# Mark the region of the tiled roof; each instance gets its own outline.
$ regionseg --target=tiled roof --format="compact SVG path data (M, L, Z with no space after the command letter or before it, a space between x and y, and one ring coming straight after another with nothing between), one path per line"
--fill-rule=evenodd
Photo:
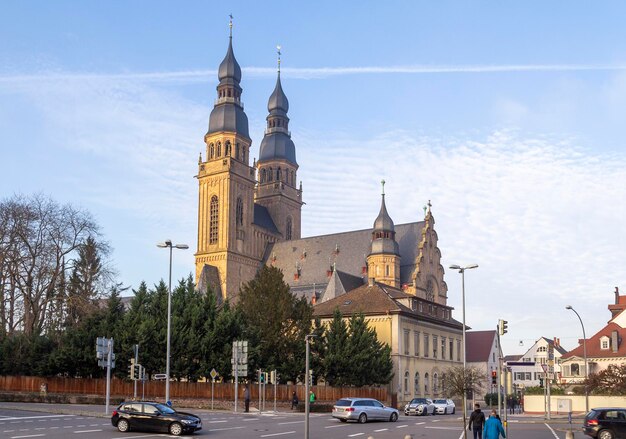
M519 354L521 355L508 355L504 356L504 361L507 362L516 362L520 360L523 356L523 354Z
M626 343L623 342L626 340L626 329L613 322L610 322L597 333L586 340L587 358L603 358L626 357ZM574 349L566 353L562 356L562 360L574 357L584 358L584 349L581 339L581 344ZM613 331L617 331L618 337L618 348L616 352L613 351L612 340ZM609 349L601 349L600 338L606 335L609 339Z
M372 228L354 231L305 238L274 243L267 253L266 263L282 270L286 280L294 291L306 290L310 293L315 283L317 292L322 292L330 280L328 274L334 264L336 270L356 277L365 278L367 274L363 272L367 256L370 252ZM425 222L415 222L395 226L396 234L396 240L399 244L401 259L401 283L408 283L415 265L421 231ZM297 281L293 277L297 263L300 268L300 275Z
M263 228L272 233L277 235L281 235L280 234L266 207L256 203L254 205L254 211L253 224Z
M375 315L401 313L422 321L426 321L454 328L461 329L463 324L451 318L446 319L415 310L403 304L400 300L414 299L415 297L400 290L381 283L374 283L374 285L364 285L328 301L316 304L313 309L314 316L327 318L332 316L337 307L344 316L360 312L366 315ZM431 303L421 299L416 299L426 303ZM443 306L432 303L439 307Z
M496 334L496 330L487 330L485 331L474 331L466 332L466 362L484 362L488 361Z

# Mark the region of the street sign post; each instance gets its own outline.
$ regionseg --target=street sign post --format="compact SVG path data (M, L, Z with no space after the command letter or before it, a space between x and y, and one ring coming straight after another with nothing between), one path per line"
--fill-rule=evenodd
M247 376L248 343L246 340L237 340L233 342L231 363L232 365L232 373L235 379L235 412L237 412L238 398L238 387L239 375Z
M99 366L107 369L106 394L105 412L107 415L109 411L110 391L111 369L115 367L115 354L113 351L113 338L97 337L96 344L96 357Z
M210 373L211 379L212 379L211 390L211 410L213 410L214 406L214 385L216 378L218 375L217 371L213 368Z

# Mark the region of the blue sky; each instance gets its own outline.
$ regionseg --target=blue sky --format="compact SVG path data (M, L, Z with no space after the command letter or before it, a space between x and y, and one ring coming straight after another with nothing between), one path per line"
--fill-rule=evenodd
M591 335L608 320L613 288L626 280L624 228L626 189L626 28L622 27L626 6L620 2L366 2L170 2L153 0L128 2L3 2L0 29L0 143L3 171L0 176L0 194L45 192L57 200L76 204L93 212L114 249L113 260L123 282L135 288L142 279L153 284L166 275L167 255L153 244L166 238L196 246L196 163L215 96L216 70L226 50L229 12L235 16L234 43L236 57L244 69L243 96L255 152L262 137L267 100L275 82L276 44L283 45L283 87L289 98L292 135L297 147L304 192L303 231L308 235L371 227L379 206L379 180L386 178L389 211L397 224L422 219L422 206L431 198L445 264L479 263L480 268L468 274L468 322L474 329L493 329L499 317L510 321L505 346L507 353L523 352L538 336L559 337L572 348L580 334L579 321L563 307L569 303L579 311ZM175 255L174 277L180 278L193 270L193 250ZM459 275L446 270L450 304L460 310Z

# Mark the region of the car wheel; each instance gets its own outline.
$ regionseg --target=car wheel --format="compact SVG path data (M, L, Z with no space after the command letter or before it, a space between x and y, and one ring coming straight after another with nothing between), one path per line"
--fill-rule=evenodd
M340 421L345 423L346 421L347 423L347 419L340 419Z
M443 415L444 414L445 415L449 414L447 412L447 408L445 408L444 411Z
M362 424L367 422L367 415L365 413L361 413L358 419L358 422Z
M182 429L183 431L181 424L177 422L175 422L170 425L169 430L170 434L174 436L178 436L182 434Z
M396 422L398 420L398 416L395 412L391 414L389 421L392 422Z
M614 435L613 434L610 430L601 430L598 434L598 439L613 439Z
M455 412L455 408L453 408L452 413L454 416Z
M129 424L127 420L125 419L119 419L117 425L118 431L122 432L126 432L129 431Z

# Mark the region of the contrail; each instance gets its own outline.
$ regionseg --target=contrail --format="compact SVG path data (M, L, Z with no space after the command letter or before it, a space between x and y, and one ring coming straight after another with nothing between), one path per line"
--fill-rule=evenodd
M626 70L626 65L602 64L512 64L508 65L474 65L430 66L419 65L411 66L373 66L351 67L286 67L281 69L282 76L296 79L321 79L334 76L377 74L466 74L522 72L556 72L579 71L621 71ZM33 74L0 75L0 83L21 83L45 81L86 80L122 80L152 82L207 82L214 81L217 71L213 69L160 72L118 73L99 73L45 72ZM250 66L242 69L246 75L253 77L270 77L276 74L276 68Z

